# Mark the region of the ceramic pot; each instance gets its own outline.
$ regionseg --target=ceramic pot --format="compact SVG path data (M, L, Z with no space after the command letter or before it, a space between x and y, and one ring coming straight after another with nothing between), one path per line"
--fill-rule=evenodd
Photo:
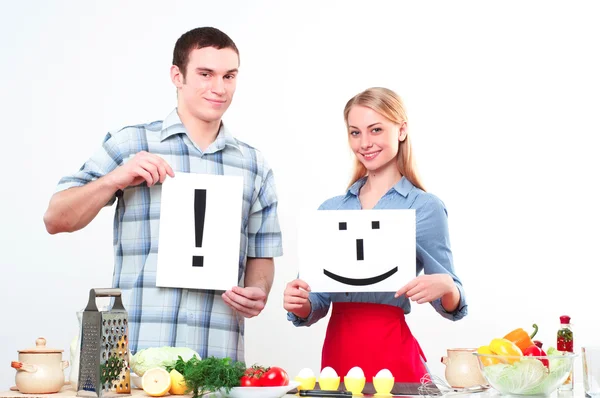
M446 365L445 376L447 383L454 388L465 388L482 385L487 385L486 381L481 373L477 357L473 354L478 349L474 348L458 348L447 350L447 356L441 357L441 362Z
M62 361L62 354L63 350L52 349L46 348L46 340L41 337L36 340L36 347L24 350L19 350L18 361L11 362L11 367L17 370L15 381L17 389L22 393L29 394L56 393L65 385L64 369L69 366L69 361Z

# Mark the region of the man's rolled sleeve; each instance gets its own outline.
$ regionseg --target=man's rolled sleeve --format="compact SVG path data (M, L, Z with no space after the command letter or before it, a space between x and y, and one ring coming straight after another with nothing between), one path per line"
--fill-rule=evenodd
M55 192L63 191L70 188L83 186L104 176L123 163L123 159L118 146L112 134L108 133L105 137L101 147L86 161L76 173L61 178L56 188ZM112 205L116 198L115 194L106 205Z
M281 256L283 254L282 245L282 237L278 218L277 209L278 203L273 174L271 170L267 169L265 178L262 184L257 197L252 205L249 218L248 231L248 257L263 258L269 258Z

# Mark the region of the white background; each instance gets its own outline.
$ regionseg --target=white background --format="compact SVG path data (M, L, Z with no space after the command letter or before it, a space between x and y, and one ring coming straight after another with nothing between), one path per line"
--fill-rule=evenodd
M358 1L300 2L172 1L155 5L145 2L3 1L0 10L0 106L2 118L1 252L0 390L14 384L14 370L7 365L17 358L17 350L31 346L39 335L46 337L50 346L66 349L77 330L76 311L85 305L90 287L110 287L113 267L112 236L112 209L105 209L86 229L74 234L47 235L41 217L60 177L75 171L100 144L107 130L165 118L175 105L175 90L168 77L174 43L185 30L209 24L225 31L235 40L242 54L237 96L225 119L239 138L263 150L275 172L280 201L279 211L286 255L277 260L275 282L264 314L247 322L247 362L283 366L292 376L305 366L318 372L326 319L309 328L295 328L286 321L281 292L297 272L296 227L298 210L317 208L325 199L343 192L352 169L341 110L351 96L370 86L386 86L397 91L406 103L416 156L426 187L446 203L456 268L469 298L469 317L453 324L435 313L429 304L414 307L407 321L424 348L433 373L444 375L440 358L448 347L476 347L519 327L529 329L537 321L545 346L554 345L559 315L572 315L577 349L586 344L600 344L597 310L597 278L600 213L598 202L600 77L598 8L591 2L438 2ZM578 360L575 378L582 381Z

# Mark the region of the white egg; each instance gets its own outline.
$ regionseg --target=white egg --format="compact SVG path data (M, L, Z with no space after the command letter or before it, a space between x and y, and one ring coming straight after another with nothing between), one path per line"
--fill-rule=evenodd
M329 367L325 367L321 372L320 374L320 378L337 378L338 376L336 372L333 368Z
M348 373L346 377L351 378L362 378L364 377L364 373L362 369L359 367L353 367Z
M391 372L387 369L383 369L379 371L376 376L378 378L393 378L393 376Z
M298 377L303 378L307 378L314 377L314 372L309 368L304 368L298 373Z

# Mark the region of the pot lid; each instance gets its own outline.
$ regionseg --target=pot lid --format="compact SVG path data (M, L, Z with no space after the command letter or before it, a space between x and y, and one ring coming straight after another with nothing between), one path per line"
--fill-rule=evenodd
M32 348L30 348L23 350L18 350L19 353L34 353L32 354L39 353L61 353L65 350L52 349L46 347L46 339L42 337L41 337L37 339L36 340L36 346Z

